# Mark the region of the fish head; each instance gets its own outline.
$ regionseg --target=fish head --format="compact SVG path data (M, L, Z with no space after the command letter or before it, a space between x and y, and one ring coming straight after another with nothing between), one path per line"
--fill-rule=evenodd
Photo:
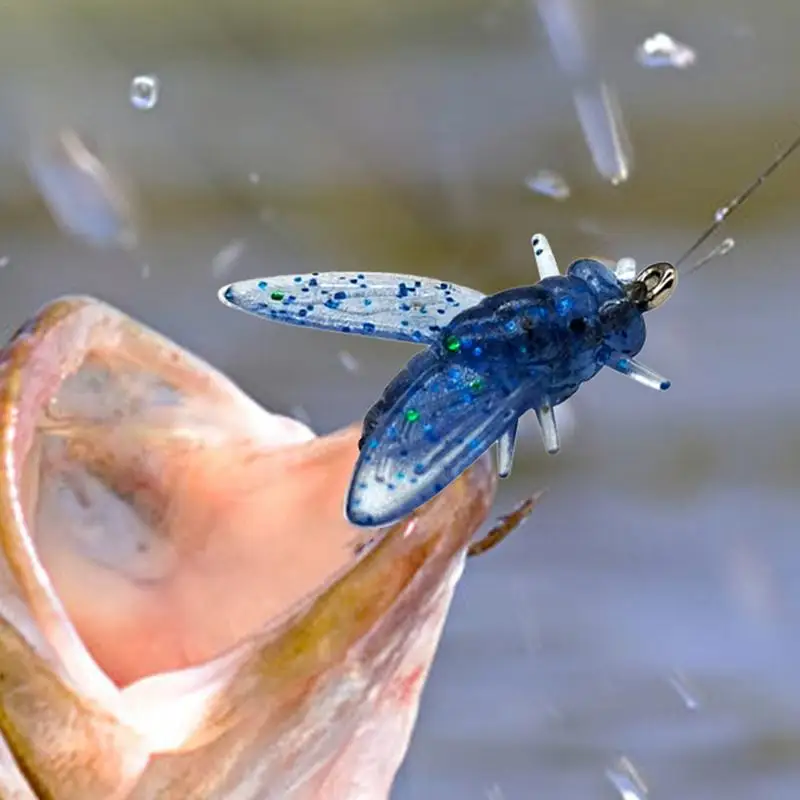
M58 299L41 310L0 353L0 723L0 789L26 797L91 798L329 798L386 797L407 748L425 678L434 655L468 542L489 511L496 481L488 458L483 458L425 508L383 531L367 549L342 514L342 503L358 453L356 425L322 438L297 421L268 412L208 364L114 308L91 298Z

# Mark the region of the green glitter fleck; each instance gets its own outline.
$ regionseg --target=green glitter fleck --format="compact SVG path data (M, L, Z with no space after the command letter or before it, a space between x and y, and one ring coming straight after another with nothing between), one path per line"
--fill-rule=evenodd
M273 291L270 296L271 300L279 301L283 299L285 295L284 292L280 291Z
M410 408L405 413L405 417L408 422L415 422L419 420L420 416L420 412L416 409Z
M461 343L458 337L450 335L446 338L445 342L445 346L448 351L455 353L460 351L461 347Z
M482 379L478 378L469 383L469 387L472 391L476 392L480 392L484 387L484 383Z

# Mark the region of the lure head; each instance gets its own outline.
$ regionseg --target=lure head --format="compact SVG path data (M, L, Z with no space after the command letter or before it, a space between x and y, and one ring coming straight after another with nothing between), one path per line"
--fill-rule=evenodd
M602 352L608 355L615 354L619 356L631 357L637 354L644 346L646 331L643 315L643 304L648 297L647 291L651 284L641 283L638 278L628 283L623 282L609 269L599 261L587 258L573 262L567 270L567 275L583 280L590 288L598 304L598 321Z

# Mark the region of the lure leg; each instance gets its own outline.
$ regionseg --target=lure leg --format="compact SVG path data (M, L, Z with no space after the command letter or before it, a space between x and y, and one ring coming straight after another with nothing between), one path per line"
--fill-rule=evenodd
M670 388L671 382L653 370L639 363L633 359L623 358L609 362L608 366L620 373L649 388L661 391L664 391Z
M540 278L540 280L549 277L556 277L560 275L559 269L551 248L547 239L543 234L535 234L531 239L531 244Z
M517 434L518 423L516 420L503 434L498 441L497 446L497 470L499 478L506 478L510 475L512 467Z
M556 454L560 449L560 441L553 409L549 404L544 404L539 408L535 410L541 427L543 441L546 451L550 454Z

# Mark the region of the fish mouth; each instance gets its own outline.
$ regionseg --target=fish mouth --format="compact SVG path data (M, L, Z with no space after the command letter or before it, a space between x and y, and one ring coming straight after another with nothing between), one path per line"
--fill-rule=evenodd
M287 464L287 451L316 438L306 426L286 418L269 415L208 366L161 340L108 307L78 300L41 318L34 331L24 331L12 345L21 363L18 398L4 407L17 410L11 434L18 518L52 586L23 568L25 582L41 621L51 618L57 598L88 651L117 686L124 687L146 676L202 663L224 652L313 590L350 561L352 532L326 508L322 482L328 480L320 448L301 448L294 465ZM308 552L303 535L323 518L329 535ZM303 482L291 480L285 469L303 470ZM48 327L58 310L66 315ZM308 506L301 517L290 510Z
M358 425L319 439L299 422L267 412L213 368L121 312L95 299L78 297L58 300L45 307L0 353L0 631L0 666L7 668L9 635L24 650L18 679L45 666L74 695L125 722L152 752L217 746L225 731L248 729L246 755L251 761L278 723L309 713L308 698L325 691L358 711L393 691L386 680L401 663L415 663L418 677L426 675L468 542L489 511L495 488L494 470L485 458L418 512L382 533L376 546L361 551L361 531L345 521L341 507L357 456ZM178 731L140 719L148 690L163 706L199 684L205 693ZM206 752L193 770L214 770L223 797L235 762L229 741L216 760ZM406 706L417 708L418 680ZM180 786L193 787L183 766ZM396 729L399 718L395 711L386 718ZM342 680L353 696L341 694ZM414 644L425 629L424 645Z

